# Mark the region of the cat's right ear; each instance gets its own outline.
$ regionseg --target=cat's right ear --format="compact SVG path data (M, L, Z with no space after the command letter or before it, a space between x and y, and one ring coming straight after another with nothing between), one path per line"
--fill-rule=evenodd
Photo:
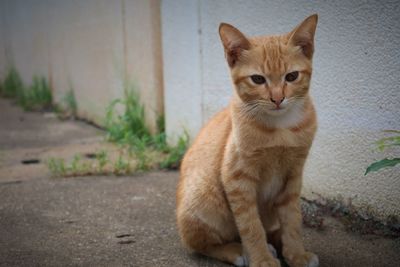
M294 29L290 34L289 43L294 46L297 46L301 48L305 56L311 59L314 51L314 37L318 20L318 14L313 14L307 18Z
M243 50L249 50L251 45L247 38L237 29L233 26L229 24L225 23L221 23L219 27L219 34L225 51L225 55L227 60L230 67L233 67L237 61L238 61Z

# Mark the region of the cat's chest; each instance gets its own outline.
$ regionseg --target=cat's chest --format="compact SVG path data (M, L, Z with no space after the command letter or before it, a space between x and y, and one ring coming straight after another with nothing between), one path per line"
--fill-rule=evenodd
M278 129L271 132L267 133L260 131L254 130L256 131L247 132L246 135L239 135L238 142L241 147L245 147L250 150L257 150L266 148L281 147L294 147L301 146L305 144L304 136L302 134L294 132L288 129Z
M262 180L260 185L259 188L258 194L259 202L261 203L270 202L277 198L279 194L282 190L284 186L284 178L283 176L279 174L274 174L276 175L271 176L266 179Z
M273 176L280 177L285 175L290 168L297 164L300 158L305 157L307 149L306 147L296 147L277 146L273 147L262 147L255 149L250 153L248 158L253 160L255 163L254 167L258 169L259 174L262 180L267 180Z
M268 202L277 198L280 192L284 191L285 182L290 171L302 162L300 159L304 156L304 148L273 147L274 148L261 149L260 153L256 153L258 165L257 167L260 180L259 189L259 196L260 200Z

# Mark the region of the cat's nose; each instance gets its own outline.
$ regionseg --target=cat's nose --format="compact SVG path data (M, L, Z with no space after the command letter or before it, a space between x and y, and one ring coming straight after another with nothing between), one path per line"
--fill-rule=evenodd
M280 104L284 101L285 97L279 98L280 97L276 98L272 97L269 99L274 103L275 103L278 108Z

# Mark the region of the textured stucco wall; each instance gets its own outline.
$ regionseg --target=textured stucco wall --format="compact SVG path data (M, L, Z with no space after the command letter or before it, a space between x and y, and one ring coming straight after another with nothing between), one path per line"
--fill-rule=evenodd
M4 76L4 70L12 64L19 71L25 83L30 83L33 75L43 75L49 79L53 87L56 99L61 100L69 89L73 89L78 103L78 113L83 117L102 124L106 108L112 100L123 96L123 77L128 77L140 92L146 110L148 123L151 128L156 129L156 117L163 113L162 69L160 22L160 0L120 0L116 1L98 0L0 0L2 29L0 43L1 54L0 75ZM3 59L3 53L7 60Z
M4 35L1 40L4 45L6 55L8 62L12 61L18 68L24 82L31 82L33 75L48 75L48 65L49 59L48 48L48 33L46 27L46 19L47 15L44 1L40 2L19 0L13 1L1 1L2 15L2 19L4 22ZM31 6L31 9L25 8L25 4Z
M201 64L200 39L200 22L198 18L198 9L199 5L196 1L176 0L162 1L161 15L162 21L164 87L165 105L166 130L171 142L175 142L178 137L185 128L191 136L195 136L201 127L203 114L202 109Z
M311 92L317 108L319 119L319 130L305 171L304 194L311 198L315 193L332 198L340 196L360 207L369 208L382 218L391 214L400 215L400 170L386 170L366 176L362 175L367 165L375 159L379 159L383 156L372 149L372 142L382 136L381 129L400 129L400 91L399 87L400 55L400 1L269 1L253 0L249 1L209 0L188 1L177 5L175 0L163 1L162 9L163 25L163 46L173 50L173 61L164 53L164 66L166 97L166 110L175 110L173 115L167 114L167 125L168 134L173 135L180 129L176 125L183 124L194 132L198 131L198 123L204 124L213 114L227 104L231 95L231 84L217 31L220 22L227 22L236 26L248 35L274 34L287 32L309 15L315 13L319 13L319 23L316 36L316 51L314 59L314 72Z
M145 106L146 118L153 130L156 130L156 122L159 116L164 113L163 77L162 68L162 54L160 5L160 0L125 0L125 15L126 54L125 56L126 60L127 72L131 80L135 82L140 90L141 97Z
M5 75L6 67L6 63L7 59L6 58L5 47L6 45L4 41L5 35L5 18L4 11L5 13L4 7L4 3L0 1L0 40L4 40L0 42L0 77L2 77Z
M74 90L78 104L80 115L95 121L101 121L105 108L112 99L122 96L122 85L124 64L122 22L121 17L121 1L110 2L105 0L73 1L67 1L57 0L48 6L49 10L49 18L52 23L49 27L49 32L51 60L50 61L53 86L59 99L70 89Z

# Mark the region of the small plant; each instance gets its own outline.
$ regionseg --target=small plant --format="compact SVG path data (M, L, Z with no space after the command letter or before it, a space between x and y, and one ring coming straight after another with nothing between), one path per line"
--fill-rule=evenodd
M100 152L96 154L96 158L98 166L98 170L100 173L105 171L104 170L104 169L108 162L109 161L107 152L105 150L101 150Z
M151 167L152 160L150 154L151 154L150 149L149 149L146 147L142 147L142 145L138 146L130 148L133 153L136 160L136 170L141 171L146 171L150 169Z
M33 79L33 82L31 86L23 92L23 96L18 99L19 104L26 110L34 110L39 111L44 110L48 110L52 109L52 105L53 99L52 92L48 84L46 79L43 77L39 77L35 76Z
M67 168L71 171L69 172L78 173L82 171L81 168L81 156L77 154L78 155L74 155L73 159L69 168Z
M118 159L115 161L114 166L114 174L119 175L130 174L131 172L131 167L128 161L125 160L122 156L123 155L119 155Z
M24 89L24 85L20 76L16 69L12 67L8 71L4 80L2 83L0 94L4 97L11 98L19 99L23 98Z
M167 143L165 129L165 121L163 116L158 117L157 122L158 134L152 134L146 125L144 109L140 102L139 97L134 88L127 88L125 91L125 100L118 99L113 101L107 109L105 126L106 124L107 136L108 140L129 148L134 154L137 160L136 169L144 171L151 169L154 166L159 166L162 168L178 168L180 161L186 150L188 143L188 134L180 137L176 146L169 146ZM122 111L118 115L117 108Z
M70 89L64 96L61 101L61 103L55 104L53 106L53 110L57 115L58 118L62 120L73 118L77 118L77 112L78 108L75 96L73 89Z
M15 99L17 103L21 106L26 110L33 110L37 111L48 110L53 108L53 99L52 92L45 78L36 76L33 79L32 85L26 87L23 83L21 78L19 74L15 68L11 68L8 72L5 78L0 87L0 94L1 96Z
M168 147L168 154L167 158L163 160L160 164L161 169L162 168L173 169L178 169L180 165L181 160L183 157L186 151L188 144L189 140L189 136L187 132L185 132L184 135L179 137L178 141L176 146Z
M70 116L75 117L76 117L77 113L77 104L75 96L73 89L70 89L66 94L64 97L63 101L65 104L66 112L69 113Z
M400 146L400 131L398 130L387 130L383 132L394 134L396 134L394 136L386 137L381 139L376 142L378 148L381 152L385 150L386 148ZM393 167L398 164L400 163L400 158L385 158L381 160L373 163L367 167L365 174L366 175L370 172L377 171L383 168L388 167Z
M74 155L73 159L72 160L69 164L64 161L66 160L59 158L51 158L49 159L47 164L52 176L58 177L63 176L61 177L74 176L83 175L87 175L91 173L91 165L86 162L83 162L81 156L79 155Z
M138 139L145 139L150 137L150 131L145 124L144 107L139 103L139 98L135 90L128 90L125 94L125 100L117 99L112 102L107 109L106 116L105 126L107 130L107 138L111 141L125 145L132 145L138 142ZM119 104L123 109L122 115L117 114L116 109Z
M67 172L67 168L66 168L64 159L52 158L50 158L47 163L47 165L50 171L53 176L65 176Z
M127 150L119 150L119 155L113 163L110 159L107 152L104 150L100 150L94 157L90 157L87 159L83 158L80 154L75 154L71 161L66 162L63 158L50 158L47 163L48 169L50 170L52 177L73 177L80 176L103 175L107 175L112 174L120 176L121 175L127 175L132 173L133 169L130 163L132 159L129 154L125 153Z
M57 176L99 175L112 173L116 175L124 175L132 173L133 170L140 171L145 171L159 167L165 169L177 169L184 154L187 148L189 137L187 133L179 137L177 144L173 146L168 145L165 130L165 121L163 116L159 116L157 120L157 134L152 134L145 122L145 115L144 108L140 102L139 96L133 87L125 88L125 98L112 101L106 111L106 119L104 124L107 132L107 139L112 142L117 143L120 147L120 154L114 162L110 162L109 158L106 151L102 151L96 154L94 164L90 164L77 154L68 165L62 160L53 159L49 164L49 169ZM66 96L64 100L67 107L76 112L76 102L72 89ZM133 167L130 163L131 158L134 158L135 165ZM62 172L57 170L62 168Z

